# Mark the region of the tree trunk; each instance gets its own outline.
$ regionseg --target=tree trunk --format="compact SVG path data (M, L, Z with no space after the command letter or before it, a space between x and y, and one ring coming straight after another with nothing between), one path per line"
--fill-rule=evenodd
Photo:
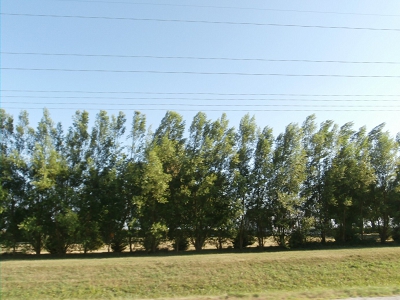
M157 248L157 244L154 237L152 239L152 247L151 252L154 253L156 252Z
M264 247L264 239L263 237L259 235L258 238L258 247L261 249L265 248Z
M389 218L388 214L385 211L383 218L383 223L381 233L380 239L381 237L381 242L382 244L386 243L386 239L388 238L388 234Z
M387 197L385 190L383 193L383 224L380 237L381 239L381 243L383 244L385 243L388 236L389 217L387 213L386 203Z
M342 242L346 242L346 223L345 208L343 212L343 213L342 234Z
M41 251L41 242L39 242L41 241L37 242L34 248L36 255L40 255Z
M204 238L199 236L197 237L196 237L194 245L195 246L195 250L199 252L200 250L201 252L204 242Z
M133 237L129 236L129 245L130 253L134 252L133 251L132 242L132 238Z
M361 205L361 212L360 210L361 216L360 232L361 240L364 240L364 225L363 210L363 202Z
M222 238L220 237L218 237L218 250L222 250L223 246L222 245Z
M328 225L328 221L324 218L324 219L321 223L321 242L322 244L326 244L326 238Z

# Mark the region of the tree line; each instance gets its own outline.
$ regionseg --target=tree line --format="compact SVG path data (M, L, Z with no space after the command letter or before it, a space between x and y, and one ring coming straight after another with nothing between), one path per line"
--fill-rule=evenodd
M28 112L22 111L16 120L4 110L0 110L1 160L0 220L2 245L15 251L20 243L28 244L37 255L44 249L51 253L64 254L76 246L86 253L106 245L114 251L133 250L135 243L140 242L147 251L154 252L164 240L172 241L175 250L185 250L191 243L198 252L210 238L220 250L226 241L233 241L234 246L243 249L255 239L262 248L266 238L273 237L280 247L295 247L304 244L310 236L319 237L321 243L326 243L329 236L342 244L362 240L367 232L378 232L382 244L390 238L400 241L400 135L395 139L380 124L368 133L365 127L355 130L351 122L340 126L329 120L317 125L315 115L308 116L301 126L290 123L280 135L274 136L271 127L259 128L254 118L247 114L241 120L237 129L231 127L225 114L216 120L209 120L204 112L200 112L193 118L187 133L185 121L179 113L168 111L154 132L146 128L146 116L137 111L129 125L123 112L111 116L102 110L96 115L93 126L89 128L89 114L85 111L76 111L71 126L65 131L60 123L55 124L46 108L36 128L30 126Z

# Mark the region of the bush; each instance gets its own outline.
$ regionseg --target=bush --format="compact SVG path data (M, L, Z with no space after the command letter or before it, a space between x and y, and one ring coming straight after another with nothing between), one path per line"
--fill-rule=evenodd
M66 212L57 214L55 217L55 222L50 223L47 228L48 232L48 236L44 243L44 248L52 254L65 254L69 251L73 250L74 246L77 242L79 233L79 222L77 214L71 210L67 210Z
M306 240L306 239L303 233L299 230L294 230L291 234L289 241L289 247L294 248L299 247L305 244Z
M252 245L255 241L255 238L248 233L246 231L243 235L243 243L242 247L245 248L248 246ZM235 249L240 249L240 234L238 233L232 242Z
M111 243L111 248L113 252L115 252L119 253L124 251L128 245L128 244L125 238L114 238Z
M189 247L189 242L187 238L178 238L180 239L175 239L174 243L172 245L174 250L177 251L184 251L188 249Z
M360 240L358 236L358 231L356 228L348 227L345 228L340 226L334 230L334 236L335 240L338 244L347 243L356 242ZM343 239L344 237L344 241Z
M96 250L102 247L104 243L101 237L99 226L97 222L89 222L83 223L83 221L80 225L79 232L79 241L78 243L80 244L79 249L85 253Z
M396 227L392 229L392 236L393 240L397 243L400 243L400 227Z

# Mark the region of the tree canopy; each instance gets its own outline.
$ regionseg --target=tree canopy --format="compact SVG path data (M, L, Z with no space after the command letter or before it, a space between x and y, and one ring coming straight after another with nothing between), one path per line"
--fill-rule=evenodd
M0 110L1 158L0 185L0 242L14 252L22 242L39 255L44 248L51 253L63 254L77 247L86 253L106 245L110 251L134 250L135 243L140 243L147 251L155 252L163 241L170 240L177 251L186 249L190 242L198 252L202 249L206 241L211 240L221 249L226 241L241 249L257 240L259 247L263 247L266 237L273 237L280 247L295 247L305 243L309 237L318 238L324 244L329 236L341 243L363 241L366 233L377 232L383 244L391 237L400 240L400 137L393 138L382 123L368 132L364 126L356 130L351 122L340 126L329 120L317 125L313 114L301 125L289 123L284 132L274 137L271 127L259 128L254 117L245 114L236 130L224 114L216 120L209 120L205 113L198 112L186 133L186 123L178 113L169 110L154 133L146 129L146 116L137 111L129 127L123 112L111 116L101 110L95 117L93 126L89 129L89 112L77 111L72 119L72 124L65 132L62 125L53 123L49 111L45 109L42 118L35 128L30 126L28 112L22 111L16 120L4 110Z

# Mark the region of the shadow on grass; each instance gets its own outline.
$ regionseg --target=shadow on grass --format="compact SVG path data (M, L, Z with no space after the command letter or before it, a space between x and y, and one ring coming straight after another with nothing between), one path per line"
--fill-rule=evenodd
M305 244L300 247L290 249L277 246L271 246L262 248L251 247L240 250L240 249L229 248L220 250L214 249L205 249L198 252L193 250L185 251L172 251L160 250L155 253L149 253L145 251L123 252L119 253L113 252L98 252L83 254L85 253L69 253L62 255L48 254L48 253L37 255L33 254L15 253L4 253L0 255L0 260L4 261L9 260L31 260L66 259L101 259L127 257L159 257L182 256L204 255L217 254L230 254L251 253L274 252L288 252L317 250L333 250L356 249L375 248L400 247L400 243L390 242L383 244L377 242L371 243L363 243L345 244L334 242L323 244L315 242Z

